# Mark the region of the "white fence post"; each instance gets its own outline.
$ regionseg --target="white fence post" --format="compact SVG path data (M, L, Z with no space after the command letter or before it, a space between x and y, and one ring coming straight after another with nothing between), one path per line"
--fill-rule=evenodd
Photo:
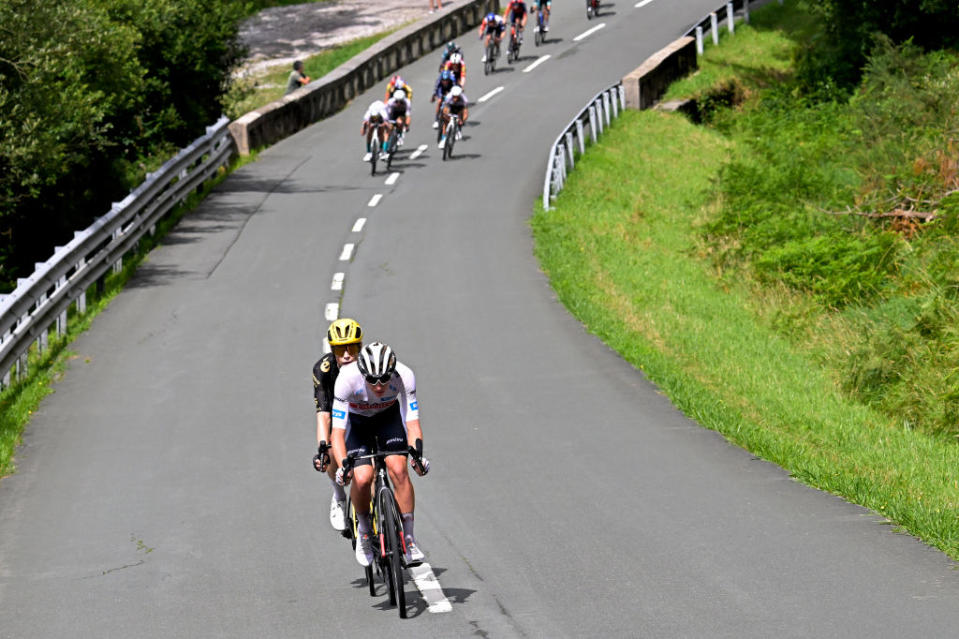
M589 113L591 141L594 145L597 141L597 115L595 105L590 105L588 111Z
M718 22L717 14L713 11L710 15L711 30L712 34L712 38L714 45L718 45L719 41Z
M697 55L702 56L704 52L703 34L703 30L701 25L696 25L696 39Z
M743 6L744 22L749 25L750 19L749 4L750 0L743 0Z
M729 1L726 5L727 20L729 33L733 34L735 30L734 20L734 16L733 3Z
M605 125L607 128L610 124L610 104L609 95L608 91L602 93L602 101L605 120Z
M584 128L582 120L576 119L576 137L578 141L580 153L581 155L585 153Z
M596 117L596 121L598 126L597 134L602 134L604 129L603 123L602 104L602 100L598 98L595 102Z

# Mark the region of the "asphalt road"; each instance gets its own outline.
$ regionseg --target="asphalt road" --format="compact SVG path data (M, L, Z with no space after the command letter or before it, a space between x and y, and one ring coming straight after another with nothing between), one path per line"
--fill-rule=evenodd
M877 514L808 488L682 416L644 377L588 333L558 304L534 258L527 220L541 188L547 147L585 101L678 35L715 5L717 0L657 0L642 7L618 0L590 24L574 2L555 7L551 42L537 50L528 37L520 63L484 79L478 40L462 37L471 67L466 93L474 100L502 85L505 90L471 109L471 122L452 162L440 161L425 99L435 77L436 55L403 71L416 90L414 125L390 186L361 163L360 117L372 96L262 153L258 161L235 172L153 252L134 280L73 346L78 355L26 431L16 474L0 482L0 637L226 637L383 636L384 631L431 637L952 637L959 626L959 576L946 556L895 530ZM348 545L328 527L329 486L309 465L315 444L310 369L321 350L326 304L337 302L416 371L431 475L417 480L417 535L452 610L431 614L413 584L407 583L411 619L401 622L382 597L368 596ZM346 275L342 300L330 283L337 272ZM601 22L606 26L580 42L572 38ZM345 243L356 245L350 261L339 260ZM552 57L525 74L540 52ZM409 154L426 142L431 147L415 160Z

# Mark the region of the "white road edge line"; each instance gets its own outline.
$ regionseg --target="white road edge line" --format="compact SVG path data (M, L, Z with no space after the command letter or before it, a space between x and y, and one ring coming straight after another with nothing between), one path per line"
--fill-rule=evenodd
M422 153L428 149L428 145L420 145L410 156L411 160L418 158Z
M635 8L640 8L649 4L654 1L652 0L642 0L642 1L635 4Z
M527 73L533 70L539 65L547 60L552 56L548 54L542 56L527 67L523 69L523 73Z
M484 95L478 99L478 103L482 103L490 99L497 94L504 90L505 88L504 86L500 86Z
M324 315L326 320L332 322L338 318L339 308L339 303L327 303L325 309Z
M353 250L355 246L353 243L346 243L343 247L340 257L340 261L348 261L351 257Z
M399 177L400 174L397 172L393 172L385 181L385 185L392 185L396 182Z
M377 205L383 196L381 195L383 194L375 194L370 200L368 204L368 207L373 207L377 206Z
M345 274L342 272L338 272L333 275L331 286L331 290L337 291L342 290Z
M367 220L366 218L362 217L357 219L352 229L352 233L359 233L363 228Z
M432 570L431 566L427 563L423 563L418 566L410 567L409 571L413 579L416 586L428 604L428 612L433 613L440 613L453 611L449 600L445 596L439 583Z
M575 41L579 41L587 37L593 33L605 27L605 23L602 23L594 27L581 34L573 39Z

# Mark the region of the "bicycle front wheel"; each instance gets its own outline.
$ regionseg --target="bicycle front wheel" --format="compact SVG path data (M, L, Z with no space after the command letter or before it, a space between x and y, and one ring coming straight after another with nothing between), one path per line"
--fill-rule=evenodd
M395 602L398 608L400 618L407 618L405 590L405 582L403 570L403 556L405 545L403 541L403 531L398 509L392 493L384 491L384 502L390 502L382 504L386 522L386 526L384 532L386 536L385 541L389 558L391 578L390 592L395 594ZM393 598L390 603L394 603Z

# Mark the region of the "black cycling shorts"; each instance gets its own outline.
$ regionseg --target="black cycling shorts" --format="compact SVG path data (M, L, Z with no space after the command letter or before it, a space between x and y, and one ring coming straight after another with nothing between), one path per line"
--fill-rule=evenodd
M347 454L365 455L371 452L377 438L380 452L394 452L398 454L405 454L408 450L408 445L405 426L402 419L399 402L384 411L368 417L351 413L346 438ZM356 465L369 465L373 463L370 459L357 460Z

